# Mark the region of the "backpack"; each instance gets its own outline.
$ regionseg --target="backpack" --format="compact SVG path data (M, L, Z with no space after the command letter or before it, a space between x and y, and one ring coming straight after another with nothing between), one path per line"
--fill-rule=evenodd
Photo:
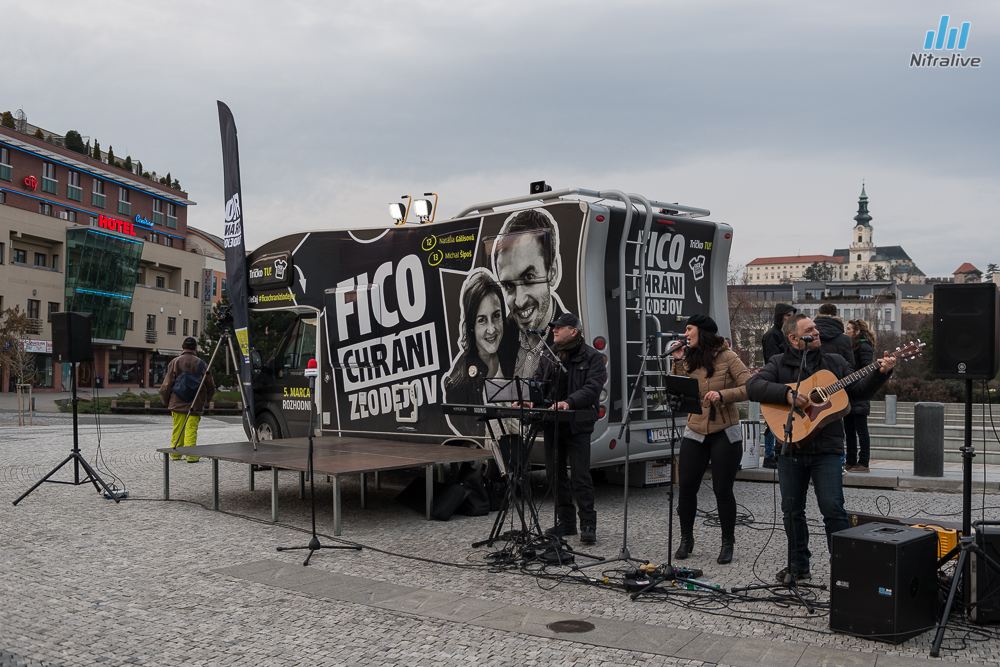
M195 398L201 383L201 379L206 367L206 363L202 360L200 360L197 376L187 371L181 372L176 378L172 387L172 393L185 403L191 403Z

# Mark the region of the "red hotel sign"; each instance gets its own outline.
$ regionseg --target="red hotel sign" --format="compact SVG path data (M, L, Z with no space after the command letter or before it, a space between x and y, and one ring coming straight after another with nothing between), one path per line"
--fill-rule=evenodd
M35 176L29 176L24 179L24 185L32 191L37 190L37 180Z
M116 219L108 216L100 215L99 218L99 227L134 236L137 235L134 229L133 223Z

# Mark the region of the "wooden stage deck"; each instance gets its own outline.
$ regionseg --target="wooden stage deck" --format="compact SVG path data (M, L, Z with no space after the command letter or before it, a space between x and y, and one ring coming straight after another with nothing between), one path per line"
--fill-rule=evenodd
M364 509L367 502L367 476L374 472L378 485L378 472L419 467L426 469L426 517L430 521L435 469L440 466L467 461L476 462L493 459L489 450L443 445L429 445L363 438L323 436L314 438L314 474L331 477L333 481L333 505L334 535L341 535L341 493L340 476L358 474L361 481L361 504ZM251 442L239 442L178 448L161 448L156 451L163 454L163 496L166 501L170 498L169 480L170 454L199 456L211 460L213 508L219 510L219 461L247 464L249 468L249 489L254 489L254 465L271 467L272 521L278 521L278 470L298 470L300 497L305 498L305 474L308 456L308 438L291 438L258 442L256 451Z

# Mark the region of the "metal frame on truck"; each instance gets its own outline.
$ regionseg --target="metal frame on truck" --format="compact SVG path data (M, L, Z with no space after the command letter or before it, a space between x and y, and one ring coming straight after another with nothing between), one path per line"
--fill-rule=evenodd
M282 437L305 435L295 416L307 407L310 397L300 366L314 356L321 370L316 396L322 433L441 443L458 439L482 443L487 438L483 423L444 416L439 404L482 401L481 385L463 381L488 365L497 376L528 375L532 368L529 350L539 342L529 330L546 327L539 318L567 310L579 315L588 341L603 353L609 369L592 440L594 467L621 464L624 455L615 440L648 338L658 332L683 331L685 318L697 312L714 317L722 335L729 335L726 283L732 227L707 220L709 210L653 200L620 191L570 188L472 205L450 220L408 226L295 233L264 244L248 256L250 304L252 310L288 310L301 314L270 361L257 359L254 386L258 422ZM656 442L650 431L665 427L665 411L657 397L640 391L633 412L632 460L668 456L669 443ZM510 279L510 257L501 252L523 238L543 256L544 276ZM463 312L477 294L501 295L479 299L502 310L502 329L473 342L475 313ZM484 354L500 365L483 363Z

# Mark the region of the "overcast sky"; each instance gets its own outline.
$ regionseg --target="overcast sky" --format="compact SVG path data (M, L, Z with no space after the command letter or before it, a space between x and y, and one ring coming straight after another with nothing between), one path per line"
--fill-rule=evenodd
M61 135L72 128L164 175L169 170L198 205L189 209L189 224L221 235L224 209L217 99L232 107L239 132L247 244L251 248L287 230L388 225L387 202L433 190L441 195L440 219L476 202L526 194L529 182L544 179L555 187L618 189L705 208L734 227L733 264L768 255L827 254L849 243L863 178L869 195L876 245L901 245L929 276L949 275L966 260L981 269L1000 259L996 222L1000 204L1000 4L994 1L768 2L489 1L227 2L1 2L0 40L6 61L0 110L24 108L30 122ZM971 26L965 57L981 57L980 69L911 68L908 63L944 13Z

